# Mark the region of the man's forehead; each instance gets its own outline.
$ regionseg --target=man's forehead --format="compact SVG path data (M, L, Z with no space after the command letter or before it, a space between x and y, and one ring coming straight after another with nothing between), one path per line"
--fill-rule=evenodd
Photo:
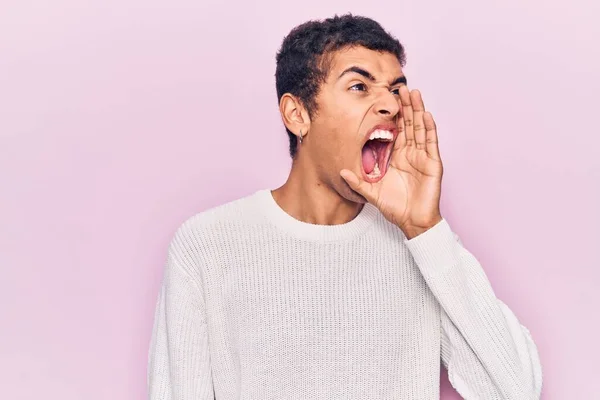
M398 59L393 53L376 51L361 47L353 47L336 51L332 56L329 74L329 78L337 79L342 72L353 66L358 66L369 71L379 80L386 80L391 77L402 76L402 67Z

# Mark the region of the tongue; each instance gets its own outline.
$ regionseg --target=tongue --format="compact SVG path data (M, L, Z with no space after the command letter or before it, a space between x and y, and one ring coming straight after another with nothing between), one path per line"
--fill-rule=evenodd
M368 143L363 147L362 152L362 159L363 167L366 173L368 174L372 172L374 168L376 163L376 159L374 153L374 149L370 143Z

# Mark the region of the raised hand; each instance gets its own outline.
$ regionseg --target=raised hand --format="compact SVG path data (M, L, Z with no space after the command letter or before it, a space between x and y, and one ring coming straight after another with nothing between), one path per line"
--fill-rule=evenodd
M342 170L340 174L354 191L359 193L378 208L387 219L398 226L409 239L429 229L442 219L440 211L441 184L443 172L443 167L439 152L436 127L432 114L426 111L419 90L410 90L405 86L401 86L400 93L402 110L398 125L399 133L394 144L389 168L381 180L371 183L347 169Z

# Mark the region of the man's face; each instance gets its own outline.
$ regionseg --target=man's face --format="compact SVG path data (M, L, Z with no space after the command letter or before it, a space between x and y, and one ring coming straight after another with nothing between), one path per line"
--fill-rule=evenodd
M400 63L394 54L383 52L379 52L360 47L342 49L334 54L327 80L322 85L316 98L317 112L311 121L311 147L308 155L317 168L321 180L339 193L343 197L353 202L364 203L365 199L350 188L339 174L342 169L348 169L369 182L375 182L381 179L387 170L393 143L398 133L397 126L401 108L398 88L406 83Z

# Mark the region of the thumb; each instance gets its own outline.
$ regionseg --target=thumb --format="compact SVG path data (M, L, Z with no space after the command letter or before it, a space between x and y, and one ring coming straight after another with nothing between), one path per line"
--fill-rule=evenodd
M348 184L350 188L362 195L366 200L374 204L375 197L373 184L365 181L361 179L353 172L347 169L344 169L339 172L342 177Z

